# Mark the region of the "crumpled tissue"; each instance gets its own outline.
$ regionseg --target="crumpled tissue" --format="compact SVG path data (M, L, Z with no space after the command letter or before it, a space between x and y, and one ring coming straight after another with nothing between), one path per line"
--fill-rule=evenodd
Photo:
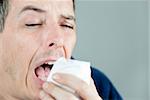
M51 82L71 92L73 92L73 90L71 90L71 89L67 87L62 85L63 84L60 84L52 79L52 75L55 73L61 73L70 74L75 76L87 83L88 85L90 84L91 76L90 62L80 61L78 60L66 59L62 57L58 59L54 64L47 79L48 82Z

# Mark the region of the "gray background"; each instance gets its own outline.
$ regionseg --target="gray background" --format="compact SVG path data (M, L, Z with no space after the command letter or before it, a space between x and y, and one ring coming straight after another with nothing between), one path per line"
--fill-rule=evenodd
M76 0L76 9L77 25L78 25L77 29L78 40L77 45L73 54L75 58L82 60L91 61L92 65L96 67L105 73L113 83L121 94L125 100L148 100L150 95L149 91L150 89L148 82L149 82L149 73L150 69L149 64L149 37L150 37L148 33L150 32L148 27L148 22L150 22L148 19L149 14L148 7L148 1L144 0L102 0L104 1L99 0L95 1L91 0Z

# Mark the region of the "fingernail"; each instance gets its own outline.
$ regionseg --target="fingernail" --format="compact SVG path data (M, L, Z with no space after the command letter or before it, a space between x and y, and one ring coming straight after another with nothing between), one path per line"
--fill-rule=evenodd
M41 91L40 94L40 98L43 99L41 98L45 97L45 95L44 91Z
M45 89L48 87L48 83L44 83L43 86L44 90Z
M57 74L55 74L51 77L55 80L59 80L60 78L61 77Z

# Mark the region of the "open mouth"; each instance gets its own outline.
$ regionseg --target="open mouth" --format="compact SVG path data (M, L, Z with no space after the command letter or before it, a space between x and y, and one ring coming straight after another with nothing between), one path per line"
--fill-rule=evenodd
M43 81L46 81L51 69L52 69L53 65L53 63L43 63L43 64L35 68L35 71L34 69L36 77Z

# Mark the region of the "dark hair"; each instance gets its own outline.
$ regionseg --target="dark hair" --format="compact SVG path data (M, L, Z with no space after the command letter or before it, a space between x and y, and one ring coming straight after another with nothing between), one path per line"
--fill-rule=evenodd
M73 0L73 7L75 11L75 0Z
M0 3L0 32L2 32L4 28L5 20L8 13L9 5L8 0L1 0Z

